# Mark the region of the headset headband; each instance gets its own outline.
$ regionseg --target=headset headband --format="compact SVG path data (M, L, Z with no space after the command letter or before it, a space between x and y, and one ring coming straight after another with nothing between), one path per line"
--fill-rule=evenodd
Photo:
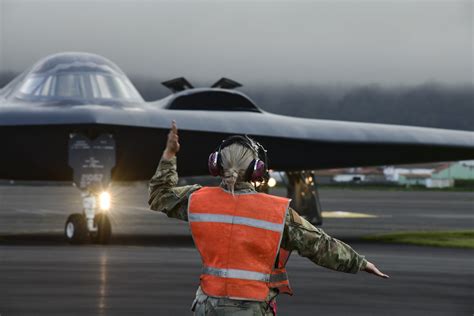
M259 157L259 149L262 148L262 150L266 152L266 150L257 142L253 140L247 135L243 136L239 135L235 135L227 138L221 142L221 143L216 150L216 151L220 153L220 151L224 148L236 143L240 144L248 148L254 152L257 156L258 159Z
M213 153L209 156L208 165L211 175L216 176L222 173L222 167L220 162L222 149L231 145L232 144L237 143L253 151L256 157L249 166L246 178L252 181L268 180L269 176L268 171L267 150L259 143L251 138L247 135L235 135L229 137L222 141Z

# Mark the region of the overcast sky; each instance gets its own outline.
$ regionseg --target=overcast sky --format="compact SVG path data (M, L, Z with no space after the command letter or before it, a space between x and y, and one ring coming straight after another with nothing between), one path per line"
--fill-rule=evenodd
M40 58L59 51L86 51L100 54L116 62L126 73L167 79L183 75L194 81L212 82L224 75L244 83L262 81L273 83L376 83L384 85L412 85L428 81L449 84L472 84L474 56L473 29L473 0L418 1L398 0L356 1L221 1L119 1L115 0L95 1L0 0L0 71L22 71Z

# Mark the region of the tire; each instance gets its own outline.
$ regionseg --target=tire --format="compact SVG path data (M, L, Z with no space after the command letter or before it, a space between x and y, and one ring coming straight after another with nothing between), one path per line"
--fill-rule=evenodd
M93 239L94 242L100 244L107 244L110 240L112 232L111 225L109 218L106 214L102 213L98 213L97 215L96 213L94 220L94 224L97 228L97 232L94 234Z
M69 216L66 222L65 227L65 236L67 241L72 244L82 244L87 240L88 236L87 222L85 216L82 214L76 213Z
M315 206L314 204L315 209L314 216L310 221L313 225L320 226L322 226L323 222L322 212L322 208L320 202L319 192L316 186L316 184L313 188L313 199Z

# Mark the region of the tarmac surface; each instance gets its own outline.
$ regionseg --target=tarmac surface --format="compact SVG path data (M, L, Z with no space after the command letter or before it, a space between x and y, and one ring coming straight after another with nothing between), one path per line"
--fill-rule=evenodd
M115 234L109 246L93 245L71 246L64 242L62 235L63 226L68 215L81 209L80 195L75 188L67 186L0 186L0 315L190 315L189 309L198 283L200 264L198 253L193 247L187 224L148 210L146 186L142 183L130 185L119 185L112 188L114 206L110 213ZM325 190L320 191L324 211L360 212L378 216L374 218L325 218L323 229L331 235L345 241L392 277L387 281L362 272L355 275L336 272L316 266L310 261L295 254L290 259L288 269L295 296L279 296L279 315L474 315L474 251L470 250L369 243L358 240L362 235L395 231L474 229L474 192L413 192L358 190ZM282 194L283 190L276 190L275 194Z

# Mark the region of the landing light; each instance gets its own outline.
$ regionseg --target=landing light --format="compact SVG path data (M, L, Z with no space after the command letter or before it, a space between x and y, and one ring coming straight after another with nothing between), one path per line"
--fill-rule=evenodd
M277 185L277 180L276 182L275 178L271 178L273 177L269 178L268 183L267 183L270 188L275 187L276 183Z
M111 197L109 193L104 191L99 196L99 204L101 209L105 211L110 209L111 203Z

